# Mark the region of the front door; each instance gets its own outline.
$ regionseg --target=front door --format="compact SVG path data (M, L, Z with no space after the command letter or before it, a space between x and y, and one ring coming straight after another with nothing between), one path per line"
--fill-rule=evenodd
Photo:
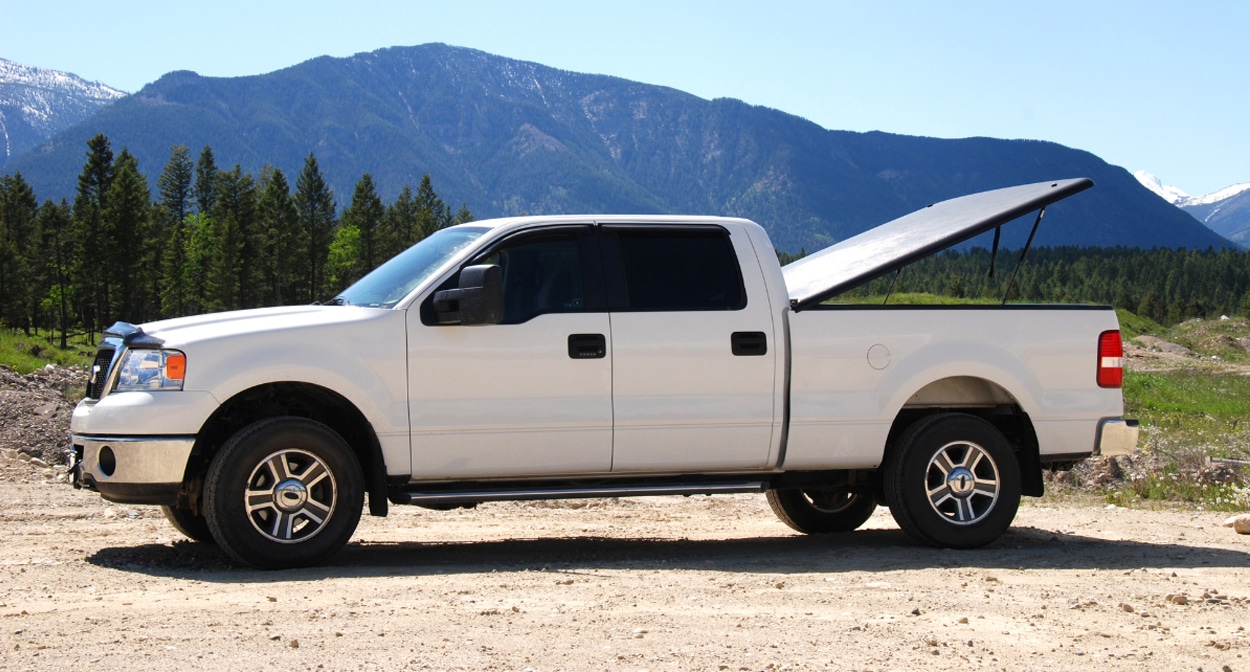
M431 324L429 305L409 310L410 411L414 476L424 479L458 479L610 472L612 456L612 339L593 233L590 226L562 226L528 231L506 238L465 265L497 264L503 273L505 309L502 324L465 326ZM443 288L456 286L455 276Z

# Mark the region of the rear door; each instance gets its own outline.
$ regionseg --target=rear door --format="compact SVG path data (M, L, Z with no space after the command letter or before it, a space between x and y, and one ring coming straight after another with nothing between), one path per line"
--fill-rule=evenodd
M764 468L768 461L774 418L774 385L777 374L775 330L762 275L746 232L713 225L603 225L600 230L611 320L614 431L613 472L660 472ZM752 260L745 268L737 259Z

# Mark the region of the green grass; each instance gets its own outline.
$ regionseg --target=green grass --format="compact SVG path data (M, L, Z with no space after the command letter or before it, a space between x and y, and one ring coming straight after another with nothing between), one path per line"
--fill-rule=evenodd
M87 346L73 345L67 350L62 350L42 336L27 336L4 329L0 329L0 365L8 366L23 375L44 367L48 362L67 367L84 367L90 364L95 349Z
M1211 482L1207 476L1212 466L1208 458L1247 459L1250 442L1250 376L1194 368L1160 372L1126 372L1124 390L1126 416L1139 418L1144 430L1141 444L1143 456L1162 466L1106 493L1108 502L1125 506L1150 502L1186 502L1216 511L1242 511L1250 509L1250 475L1245 468L1230 467L1235 475L1231 483Z
M1126 372L1124 388L1127 415L1140 419L1143 423L1167 432L1174 438L1197 439L1213 435L1243 432L1250 427L1250 377L1234 374L1223 374L1192 369L1163 372Z
M1165 328L1147 317L1143 317L1123 309L1116 309L1117 316L1124 339L1128 340L1144 334L1157 335L1165 331Z

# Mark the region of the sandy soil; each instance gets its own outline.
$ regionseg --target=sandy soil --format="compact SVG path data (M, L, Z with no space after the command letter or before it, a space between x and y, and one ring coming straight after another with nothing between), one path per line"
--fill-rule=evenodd
M1012 530L988 549L942 552L914 545L881 509L861 531L840 537L803 537L774 519L761 495L485 505L473 511L435 512L400 506L386 519L365 518L351 544L322 568L265 573L235 566L214 547L182 541L155 508L112 505L92 494L38 481L0 483L0 670L236 669L331 670L917 670L1250 670L1250 539L1220 525L1226 513L1109 509L1097 504L1026 500Z

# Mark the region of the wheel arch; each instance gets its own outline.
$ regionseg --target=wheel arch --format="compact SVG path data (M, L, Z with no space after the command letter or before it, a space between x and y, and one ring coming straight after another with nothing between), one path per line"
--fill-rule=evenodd
M310 383L288 381L261 384L239 392L223 403L204 423L197 435L178 498L178 506L199 512L202 495L203 480L211 461L230 437L248 425L266 418L281 416L303 417L324 424L340 435L351 448L360 464L365 481L370 515L387 516L386 468L381 446L374 428L363 413L348 399L331 389Z
M896 414L888 433L883 463L898 446L899 440L906 430L921 419L938 414L957 412L982 418L999 430L1013 448L1020 466L1022 495L1038 497L1044 493L1039 443L1032 420L1017 398L1010 390L991 379L975 376L952 376L932 381L915 391Z

